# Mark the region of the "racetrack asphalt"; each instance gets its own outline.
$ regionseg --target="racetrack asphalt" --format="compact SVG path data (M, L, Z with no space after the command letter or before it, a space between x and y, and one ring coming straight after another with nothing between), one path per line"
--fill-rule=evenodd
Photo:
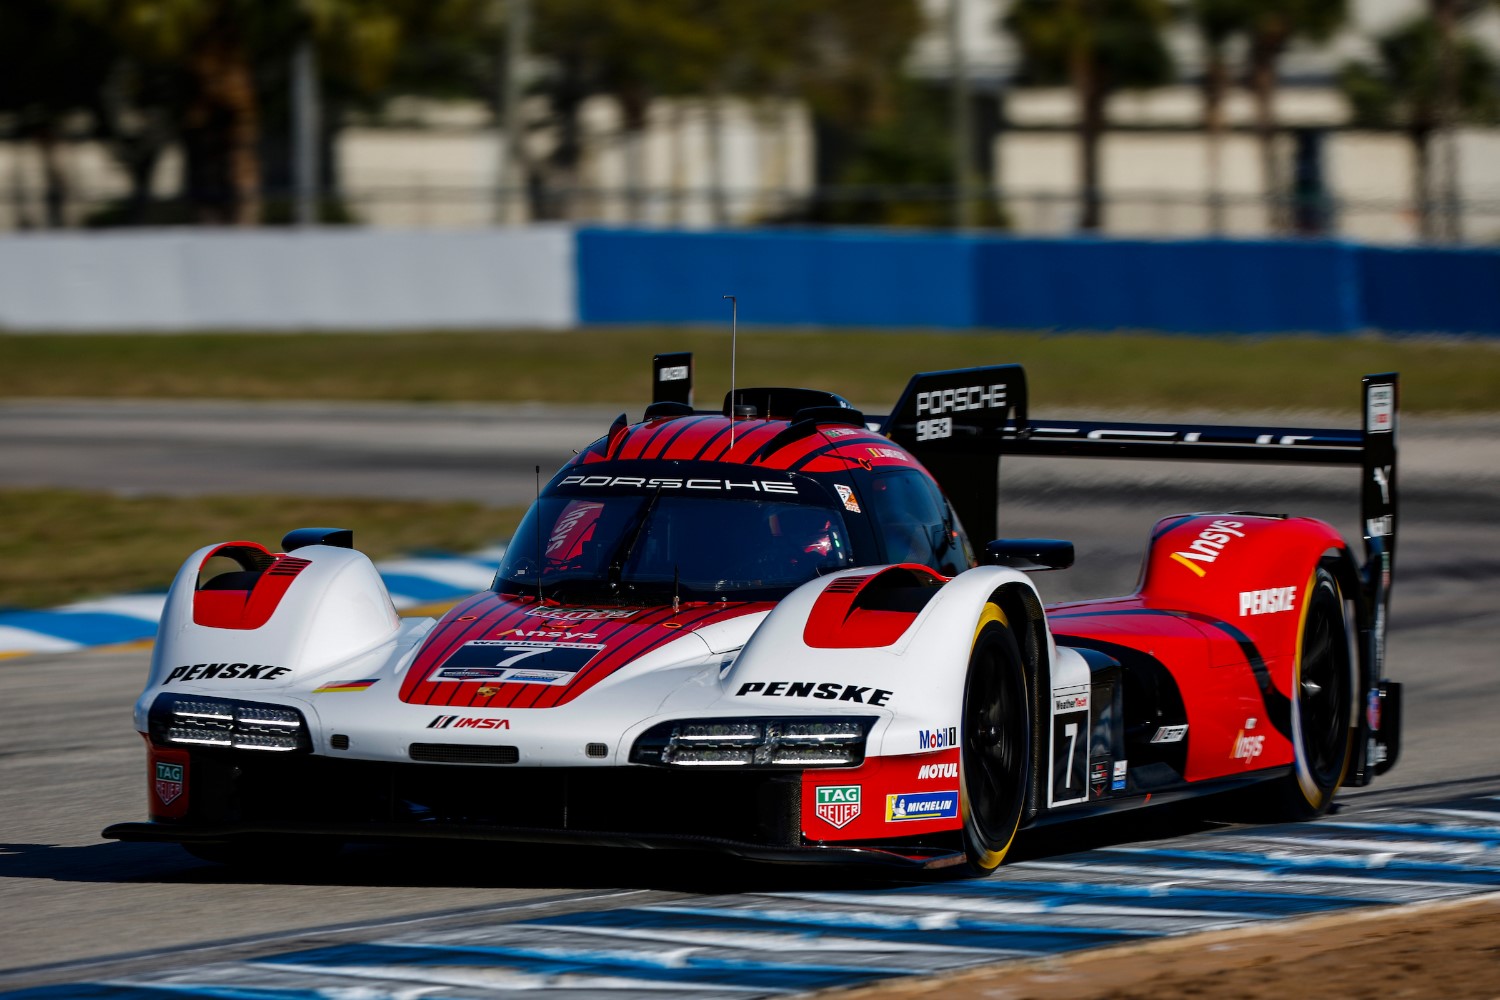
M842 884L836 876L675 858L484 849L471 852L352 852L325 873L269 884L227 874L167 846L102 843L99 828L144 813L143 752L128 713L145 673L144 652L38 655L0 662L0 910L14 915L0 948L0 970L32 969L0 980L0 990L90 979L116 966L40 969L57 963L149 952L125 965L138 973L289 948L298 929L348 926L389 928L439 913L478 911L501 923L527 915L551 916L616 901L634 906L714 892L809 891ZM0 483L219 493L226 479L252 484L268 468L305 469L308 489L326 493L461 496L513 504L530 496L532 464L549 468L602 431L615 411L513 413L437 407L416 422L409 407L372 407L367 419L342 406L326 419L313 407L272 407L247 425L242 406L10 404L0 407ZM1500 528L1494 515L1500 494L1500 420L1408 421L1402 426L1403 519L1391 622L1390 673L1407 684L1404 756L1397 769L1369 789L1349 790L1342 798L1351 810L1378 807L1414 794L1500 793L1500 686L1494 682L1494 651L1500 647ZM1047 461L1040 472L1006 469L1011 492L1001 511L1007 535L1073 537L1080 550L1075 569L1037 577L1044 596L1061 600L1128 590L1153 518L1185 509L1254 508L1322 515L1353 536L1355 485L1351 472ZM1131 843L1198 829L1146 826ZM353 930L323 940L368 940L368 933ZM272 943L224 944L265 935Z

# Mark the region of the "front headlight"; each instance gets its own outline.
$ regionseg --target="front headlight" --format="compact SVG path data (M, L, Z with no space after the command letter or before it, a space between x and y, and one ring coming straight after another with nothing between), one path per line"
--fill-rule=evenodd
M307 725L300 712L289 707L191 695L163 694L156 699L149 712L149 728L153 743L163 746L193 746L275 751L310 751L311 741Z
M636 741L629 758L633 763L686 766L817 767L859 766L864 761L866 738L876 719L872 717L803 718L699 719L665 722L652 727Z

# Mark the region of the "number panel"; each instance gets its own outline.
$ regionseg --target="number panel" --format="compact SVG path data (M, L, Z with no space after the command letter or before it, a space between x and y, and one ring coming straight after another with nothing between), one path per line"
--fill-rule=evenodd
M1050 744L1051 752L1048 806L1056 806L1088 801L1088 771L1091 735L1088 686L1081 686L1075 689L1058 690L1054 693Z

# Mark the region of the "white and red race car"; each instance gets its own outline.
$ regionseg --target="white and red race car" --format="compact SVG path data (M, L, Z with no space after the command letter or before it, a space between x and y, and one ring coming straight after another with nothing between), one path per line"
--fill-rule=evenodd
M993 870L1020 828L1238 788L1252 790L1272 815L1316 815L1343 783L1364 784L1396 762L1401 686L1383 679L1383 641L1396 533L1396 375L1366 376L1361 430L1040 421L1029 418L1023 370L1007 365L916 375L889 417L868 418L831 393L804 389L734 389L719 411L691 407L691 356L657 355L652 368L656 398L638 424L621 418L547 482L507 550L491 589L464 600L439 620L400 618L373 566L343 529L293 530L276 553L248 540L208 546L190 555L168 595L147 684L134 713L148 746L150 822L112 825L108 838L177 842L212 860L251 860L288 845L413 837L722 850L750 858ZM1155 524L1136 594L1046 607L1029 572L1071 565L1068 541L996 538L998 458L1013 454L1349 464L1362 468L1363 559L1324 522L1240 511L1173 515Z

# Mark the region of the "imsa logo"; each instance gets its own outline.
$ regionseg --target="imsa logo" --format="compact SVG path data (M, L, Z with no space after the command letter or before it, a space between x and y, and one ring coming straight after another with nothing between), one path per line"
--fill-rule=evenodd
M857 817L861 810L861 785L846 785L842 786L815 786L815 816L837 829L841 829Z
M435 717L425 728L432 729L511 729L509 719L486 717L462 717L453 715Z

